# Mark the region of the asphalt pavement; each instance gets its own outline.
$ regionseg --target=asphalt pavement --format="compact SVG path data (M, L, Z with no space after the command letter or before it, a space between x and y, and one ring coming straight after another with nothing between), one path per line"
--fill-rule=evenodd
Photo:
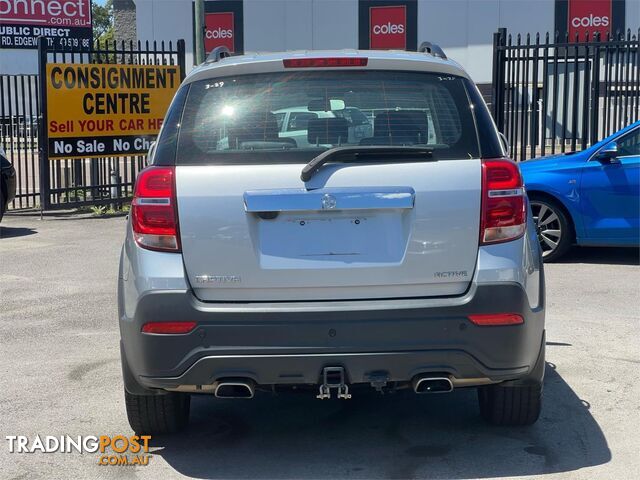
M199 395L192 402L191 426L184 432L170 437L152 437L152 456L147 466L100 466L97 454L61 453L9 453L6 435L132 435L125 413L119 361L116 304L116 281L119 252L126 218L99 218L59 215L41 220L34 215L9 214L0 226L0 478L14 479L87 478L166 478L185 477L227 479L328 478L540 478L619 479L640 478L640 340L640 260L637 249L577 248L561 263L547 265L547 365L542 416L531 428L504 428L488 426L480 419L474 390L462 390L449 394L418 397L408 392L382 396L372 392L360 393L351 400L320 401L308 392L274 396L263 394L251 400L229 401Z

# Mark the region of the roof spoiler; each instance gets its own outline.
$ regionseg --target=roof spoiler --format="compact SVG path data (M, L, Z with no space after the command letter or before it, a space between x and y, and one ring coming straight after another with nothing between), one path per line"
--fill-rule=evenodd
M419 47L418 52L422 53L426 53L435 57L440 58L446 60L447 56L439 45L428 42L422 42Z
M218 46L212 50L206 58L205 63L214 63L219 61L232 55L228 47L224 46Z

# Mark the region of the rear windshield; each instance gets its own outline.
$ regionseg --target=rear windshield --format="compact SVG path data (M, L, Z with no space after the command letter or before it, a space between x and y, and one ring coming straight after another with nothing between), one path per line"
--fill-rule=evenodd
M435 159L456 159L477 158L479 154L478 138L471 106L462 78L432 73L370 71L326 71L322 72L288 72L219 78L195 82L190 86L179 130L177 164L220 163L290 163L307 162L324 150L339 146L369 145L424 146L433 150Z

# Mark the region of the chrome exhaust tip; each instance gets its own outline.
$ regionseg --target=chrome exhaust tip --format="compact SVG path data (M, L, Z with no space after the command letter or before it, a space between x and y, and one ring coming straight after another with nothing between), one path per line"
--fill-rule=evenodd
M453 384L449 377L431 376L424 375L415 377L412 381L412 384L415 394L438 393L447 393L453 391Z
M225 380L222 380L217 383L214 393L216 398L224 398L228 399L233 398L245 398L249 399L254 397L255 389L253 380L247 379L229 379Z

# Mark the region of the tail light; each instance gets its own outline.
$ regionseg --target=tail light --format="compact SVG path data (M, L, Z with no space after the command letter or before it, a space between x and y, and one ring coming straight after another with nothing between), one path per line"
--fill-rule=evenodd
M139 246L147 249L159 251L180 252L178 229L178 222L175 189L175 167L149 167L140 172L136 181L131 211L132 226L135 240Z
M526 209L525 196L522 178L517 163L507 159L483 159L482 164L482 196L480 240L480 244L489 244L505 242L519 238L524 234L526 227Z

